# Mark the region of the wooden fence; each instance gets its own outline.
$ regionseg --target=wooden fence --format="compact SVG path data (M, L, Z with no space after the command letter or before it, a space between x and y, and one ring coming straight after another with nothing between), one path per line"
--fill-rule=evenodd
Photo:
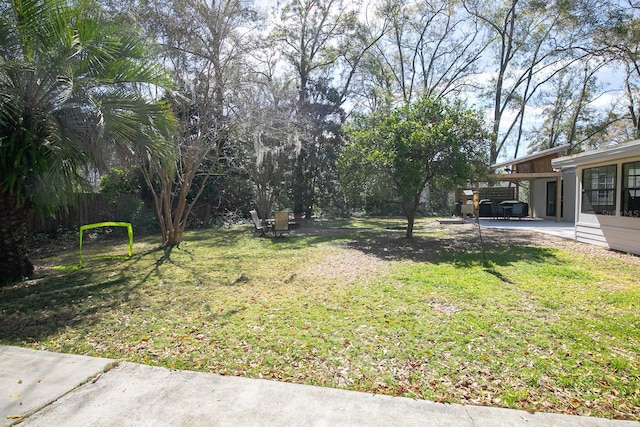
M76 230L83 225L108 221L129 222L133 224L136 232L146 232L157 230L158 226L155 211L151 202L142 200L139 195L129 194L79 194L75 203L64 211L56 213L55 217L34 215L29 220L30 232L34 234L40 233L55 234L59 229ZM213 203L198 203L194 208L189 218L190 226L200 226L210 224L219 213Z
M491 200L497 202L508 200L516 200L516 187L499 187L483 187L479 188L479 200L486 199ZM471 196L464 196L464 189L460 188L457 188L455 194L455 202L461 201L466 202L467 199L471 199Z
M30 233L41 233L54 234L59 228L74 229L82 225L108 221L117 221L132 222L136 214L144 205L139 196L132 194L121 194L117 195L107 194L78 194L75 203L63 211L57 213L55 217L34 215L29 220Z

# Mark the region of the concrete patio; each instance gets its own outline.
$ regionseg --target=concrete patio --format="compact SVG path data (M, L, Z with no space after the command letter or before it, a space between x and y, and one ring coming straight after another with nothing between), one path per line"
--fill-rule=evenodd
M487 228L510 229L534 231L548 234L568 239L575 240L575 232L574 223L570 222L558 222L534 218L512 219L500 219L480 218L480 225Z

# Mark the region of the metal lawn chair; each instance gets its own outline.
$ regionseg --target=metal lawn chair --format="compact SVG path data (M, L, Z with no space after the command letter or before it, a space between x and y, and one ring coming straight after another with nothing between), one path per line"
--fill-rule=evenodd
M265 223L261 220L260 219L256 210L251 210L250 213L255 227L255 231L260 233L261 235L265 235L266 230L267 232L267 227Z
M278 235L279 232L281 236L285 232L290 233L289 222L289 213L285 211L275 212L275 220L273 228L274 235Z

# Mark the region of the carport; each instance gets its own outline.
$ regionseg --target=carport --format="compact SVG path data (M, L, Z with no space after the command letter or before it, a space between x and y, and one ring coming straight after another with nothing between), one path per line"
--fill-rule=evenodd
M551 160L565 155L570 148L569 143L561 146L545 150L524 157L490 165L491 169L498 172L489 175L489 180L493 182L509 183L509 185L515 185L516 191L516 200L519 196L521 182L529 182L529 190L528 205L529 209L528 216L534 218L542 218L559 222L563 220L573 222L573 205L572 200L573 196L568 194L571 189L563 188L564 182L562 173L554 170L551 164Z

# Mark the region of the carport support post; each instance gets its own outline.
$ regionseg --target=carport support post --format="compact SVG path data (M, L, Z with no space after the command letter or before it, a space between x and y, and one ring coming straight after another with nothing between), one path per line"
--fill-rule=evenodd
M473 193L473 211L474 217L477 223L479 223L479 190L475 189Z
M529 183L529 203L527 215L533 218L534 216L535 196L535 191L533 191L535 180L530 180Z
M476 185L476 189L473 193L473 202L475 222L476 222L478 228L480 240L480 244L482 252L483 257L483 261L486 265L486 257L485 253L483 240L480 223L479 218L479 187Z

